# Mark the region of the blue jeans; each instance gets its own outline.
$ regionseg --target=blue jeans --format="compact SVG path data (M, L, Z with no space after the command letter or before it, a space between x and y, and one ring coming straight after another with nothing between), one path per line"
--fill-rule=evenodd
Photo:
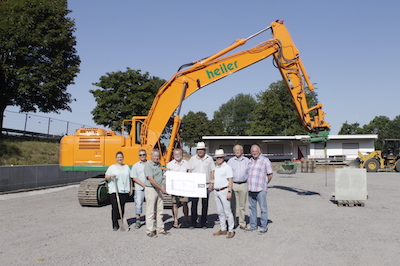
M135 214L139 214L138 215L142 214L142 207L144 200L145 194L144 190L135 189L134 194L135 210Z
M257 202L259 203L261 211L260 223L260 229L263 230L267 230L268 222L268 217L267 196L267 190L263 190L259 192L249 192L248 200L249 198L250 219L250 228L256 230L257 228Z

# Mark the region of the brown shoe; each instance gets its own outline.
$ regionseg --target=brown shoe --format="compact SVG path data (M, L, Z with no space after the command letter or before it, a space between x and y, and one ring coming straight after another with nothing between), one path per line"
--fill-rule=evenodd
M157 235L153 232L151 232L147 234L147 236L157 238Z
M219 230L219 231L213 234L214 236L221 235L227 235L227 231L223 231Z
M240 226L240 229L245 230L246 228L246 226Z
M229 232L227 236L225 237L228 238L233 238L235 234L235 232Z

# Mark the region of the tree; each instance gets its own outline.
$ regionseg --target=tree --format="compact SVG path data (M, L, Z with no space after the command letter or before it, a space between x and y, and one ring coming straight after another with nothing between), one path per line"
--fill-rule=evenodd
M245 135L245 131L249 126L248 124L250 120L253 111L256 103L255 99L249 94L238 94L227 102L219 107L218 111L214 111L214 120L221 121L222 127L222 131L227 135Z
M271 84L267 90L256 95L257 101L251 119L249 123L250 127L246 134L253 135L285 135L306 134L307 132L303 127L300 121L285 82L282 80Z
M141 70L133 70L128 67L126 72L112 72L100 77L100 82L94 83L92 84L99 87L102 89L90 90L95 98L97 105L91 113L93 114L93 120L98 124L109 127L117 131L121 131L122 120L130 119L134 116L147 115L156 94L159 89L165 81L157 77L151 77L148 72L141 74Z
M377 116L372 120L371 120L369 124L363 126L364 134L378 134L378 138L375 142L375 148L378 150L382 149L383 140L386 139L394 137L390 135L391 128L392 124L391 120L388 117L384 116Z
M390 138L396 139L400 139L400 115L398 115L392 120L390 124L391 124L388 133Z
M341 135L346 135L359 134L363 134L364 132L365 131L361 128L360 127L359 123L348 124L347 121L344 123L343 123L341 128L338 134Z
M41 0L32 1L28 0L9 0L0 2L0 125L2 129L4 112L7 106L19 106L21 112L57 112L63 110L71 111L69 104L73 100L67 90L67 86L71 84L79 71L80 60L75 50L76 41L73 35L75 25L73 19L65 17L72 11L67 10L67 1Z
M348 124L347 121L343 124L339 134L377 134L378 138L375 142L375 147L378 151L382 148L383 140L386 139L400 139L400 115L391 120L385 116L377 116L367 124L360 127L358 123Z
M190 148L190 149L195 146L197 142L202 141L202 136L209 135L213 134L213 129L215 129L215 126L212 121L208 120L206 113L202 112L197 112L195 113L191 111L182 117L182 127L180 135L182 137L184 144Z

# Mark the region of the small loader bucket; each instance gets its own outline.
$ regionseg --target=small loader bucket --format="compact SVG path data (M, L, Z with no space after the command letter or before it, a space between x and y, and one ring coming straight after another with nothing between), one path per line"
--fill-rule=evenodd
M279 170L277 172L280 174L295 174L297 170L297 164L293 162L287 161L288 162L283 162L280 166Z

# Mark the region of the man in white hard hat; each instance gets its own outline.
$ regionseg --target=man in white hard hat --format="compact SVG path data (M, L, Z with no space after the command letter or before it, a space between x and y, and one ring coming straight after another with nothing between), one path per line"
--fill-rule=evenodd
M216 236L223 235L227 235L226 238L231 238L235 236L234 227L234 218L231 209L231 204L233 181L233 174L232 169L225 161L225 154L223 149L217 149L214 156L216 158L215 179L210 181L214 186L214 192L216 205L218 212L220 223L220 230L212 235ZM226 221L228 221L228 228L226 227Z
M192 156L189 162L188 172L197 173L202 173L206 174L206 180L210 181L214 179L214 174L215 166L214 161L211 156L206 154L206 147L204 142L198 142L196 146L196 155ZM208 203L209 197L209 192L213 190L213 185L208 183L207 188L207 197L202 199L202 211L200 223L200 227L206 229L207 227ZM197 225L198 213L197 209L198 207L199 198L191 198L191 218L190 229L194 229Z

